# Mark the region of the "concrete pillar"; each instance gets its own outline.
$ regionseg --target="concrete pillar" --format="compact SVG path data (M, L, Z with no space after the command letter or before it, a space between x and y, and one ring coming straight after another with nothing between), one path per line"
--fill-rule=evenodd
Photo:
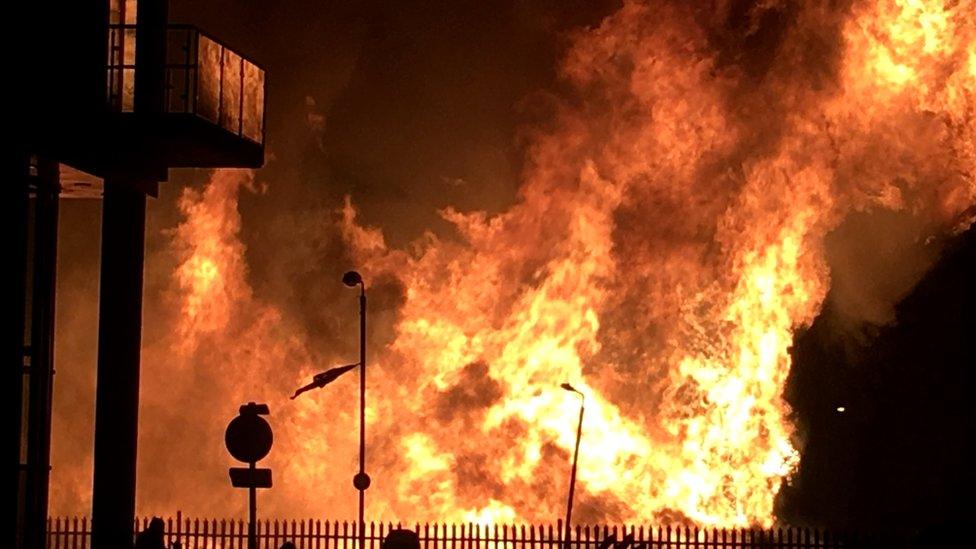
M10 262L8 283L4 285L2 310L7 328L3 330L3 359L0 400L6 408L1 420L3 426L4 476L2 492L7 503L2 505L12 511L7 513L0 545L6 547L19 547L23 524L22 473L21 466L25 319L29 196L28 191L29 155L21 151L4 156L3 179L0 185L5 237L9 239L9 248L4 251Z
M146 196L134 181L125 181L118 178L106 178L103 205L95 426L93 502L92 517L92 546L96 549L114 549L132 547L135 504L143 277Z
M166 81L167 22L168 14L168 0L140 0L137 5L135 97L135 112L142 114L153 114L165 112L164 93Z
M34 227L32 253L32 281L30 311L30 353L27 440L27 462L25 498L25 525L23 547L41 547L45 546L50 470L51 423L54 365L54 340L58 223L60 186L57 162L42 159L37 162L37 171L34 204Z

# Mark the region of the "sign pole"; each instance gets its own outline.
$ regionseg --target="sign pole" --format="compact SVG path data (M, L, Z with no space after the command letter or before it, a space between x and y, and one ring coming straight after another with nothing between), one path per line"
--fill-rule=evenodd
M257 549L256 530L256 487L252 484L249 488L249 514L248 537L248 549ZM253 472L256 468L255 462L249 462L249 469Z
M252 402L240 407L240 416L231 421L225 433L225 443L232 456L237 459L248 464L248 468L233 468L229 470L231 482L234 487L248 488L248 530L247 545L248 549L257 549L257 529L256 488L272 488L271 469L256 468L256 462L266 456L270 450L273 442L273 436L270 426L261 416L269 413L267 405Z

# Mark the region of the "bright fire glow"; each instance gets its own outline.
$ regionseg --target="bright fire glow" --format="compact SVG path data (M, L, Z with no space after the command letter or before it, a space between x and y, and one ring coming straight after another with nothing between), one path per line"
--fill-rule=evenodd
M925 217L936 230L958 230L959 216L976 201L975 2L884 0L837 9L804 2L760 77L718 55L692 2L648 5L632 0L598 26L577 34L559 70L578 96L555 107L556 129L534 135L517 203L499 215L444 209L457 234L428 235L404 251L386 245L381 228L363 227L348 200L331 226L374 295L397 296L395 310L376 309L379 327L371 334L369 516L381 520L552 521L562 515L580 398L558 388L569 381L587 396L577 491L579 521L667 521L719 526L772 525L776 494L800 461L801 449L784 395L794 331L815 319L829 286L823 239L851 211L893 207ZM173 235L177 254L176 289L182 308L173 345L154 355L224 372L223 401L248 398L273 383L283 396L268 396L276 426L275 483L261 507L270 515L353 517L355 494L350 485L356 454L353 382L346 379L290 404L283 397L312 373L350 357L321 351L301 321L256 298L248 284L236 199L247 174L220 171L204 192L186 194L180 204L185 219ZM341 317L355 318L354 297L321 303ZM190 505L142 494L144 507ZM752 14L757 20L777 3L764 2ZM219 447L211 453L216 464L226 461Z

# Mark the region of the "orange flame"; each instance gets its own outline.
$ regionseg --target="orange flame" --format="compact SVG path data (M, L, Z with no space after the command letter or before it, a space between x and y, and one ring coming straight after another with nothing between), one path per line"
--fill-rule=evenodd
M219 332L227 328L235 305L249 300L251 292L245 280L244 246L239 242L240 217L236 210L236 197L240 186L251 184L247 173L223 171L217 173L202 194L189 189L180 199L179 206L188 219L175 230L174 238L181 248L176 251L185 258L174 273L182 296L182 320L179 325L180 342L194 345L198 334Z
M457 227L463 246L431 238L414 257L386 249L375 233L358 229L350 205L345 209L345 234L367 272L399 277L407 291L389 362L418 380L406 409L423 414L424 404L464 385L469 364L487 364L486 376L500 394L464 425L479 442L474 448L457 440L457 422L420 426L423 460L408 458L406 468L416 474L396 491L395 502L430 507L426 494L438 494L435 517L557 517L560 502L539 477L558 474L547 448L573 449L573 401L553 389L563 379L582 387L590 402L579 479L593 505L605 507L593 516L631 521L679 516L701 525L771 525L775 494L798 462L797 440L782 393L789 370L793 330L813 320L829 286L822 248L824 235L851 210L877 205L915 210L945 226L973 202L973 80L965 68L974 28L972 5L887 1L855 8L843 28L847 48L837 89L786 108L778 143L735 166L732 162L754 124L725 111L721 99L736 88L738 73L719 68L686 10L631 3L575 44L564 70L585 91L595 91L622 107L605 112L566 113L563 131L540 138L519 205L502 215L444 213ZM645 364L593 364L610 338L603 325L619 294L646 299L658 317L617 319L626 331L661 331L660 357L645 357ZM684 223L667 209L692 218L691 251L666 241L633 272L632 244L649 225L620 223L621 211L635 210L665 226ZM658 375L651 387L662 395L625 411L613 401L625 392L608 387L595 372L626 370L633 380ZM479 471L506 487L489 504L483 491L468 495L444 480L470 455L486 458ZM932 164L933 147L904 136L904 127L918 128L952 152L937 154L946 164ZM773 69L768 87L794 102L790 68ZM726 162L731 173L707 173L716 158ZM896 162L873 147L900 152ZM424 464L433 462L440 474L425 474ZM674 285L654 288L655 275ZM813 20L822 15L814 8L803 15ZM744 104L758 99L742 91Z
M381 229L361 226L348 199L335 226L372 292L401 293L395 314L376 310L393 332L371 334L368 470L375 480L367 495L369 517L382 520L551 521L562 514L579 400L557 387L568 380L585 394L586 408L578 478L578 521L677 521L709 526L772 525L776 494L800 462L800 443L782 393L790 370L793 333L816 317L830 284L823 238L851 212L876 208L901 209L926 220L933 231L957 230L976 193L976 2L960 1L881 0L841 8L802 2L761 71L751 72L736 56L722 55L716 41L750 38L721 36L691 3L651 5L630 0L597 27L578 32L560 68L574 96L554 105L555 130L534 134L518 202L501 215L443 210L456 235L428 235L405 250L388 247ZM280 389L281 397L270 397L278 442L270 458L277 484L261 503L268 514L353 516L354 490L334 472L355 472L355 420L352 385L341 382L288 406L286 396L322 364L349 357L321 356L300 321L255 296L248 281L235 198L247 174L218 171L203 194L189 193L179 204L186 219L175 232L181 314L172 345L147 354L147 369L178 354L229 376L213 383L226 402ZM204 498L195 492L174 500L142 490L142 507ZM221 447L201 448L201 462L222 465L227 459ZM748 16L756 24L779 3L761 1ZM229 498L229 488L214 488L214 498Z
M588 103L559 109L560 130L537 137L518 204L500 215L443 211L459 235L454 240L429 235L409 252L388 248L379 229L361 228L350 202L343 208L340 229L359 266L372 280L396 280L405 292L392 339L371 365L370 431L385 453L372 461L377 484L370 492L371 516L480 521L548 520L562 513L566 460L574 445L576 401L556 388L569 380L587 396L579 477L582 520L679 520L712 526L772 525L777 490L799 463L798 440L782 395L789 369L793 331L814 319L829 287L822 238L853 209L880 207L908 209L947 229L975 200L973 140L973 3L903 1L857 4L839 25L844 41L837 81L816 91L795 80L811 28L829 27L831 14L816 6L803 11L762 84L753 89L738 67L721 64L690 9L630 2L595 29L579 35L562 68ZM185 295L183 333L225 325L228 301L247 299L239 256L210 250L231 211L198 211L183 203L196 251L177 271ZM295 447L304 457L286 467L299 483L320 479L333 433ZM289 419L299 431L314 432L316 404L310 398Z

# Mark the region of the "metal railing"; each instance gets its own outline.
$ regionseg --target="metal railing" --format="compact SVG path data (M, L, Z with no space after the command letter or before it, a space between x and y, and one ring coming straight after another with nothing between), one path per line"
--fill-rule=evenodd
M253 62L235 52L193 26L173 24L167 26L165 73L162 111L171 114L192 114L207 120L236 135L261 144L264 138L265 72ZM109 28L109 50L107 70L107 96L109 107L118 112L132 112L134 108L135 78L136 24L111 24Z
M575 526L569 549L827 549L904 546L891 538L832 532L823 529L790 527L770 529L703 529L686 527L612 526ZM421 549L563 549L561 521L547 525L409 524L402 526L418 532ZM258 548L276 549L289 540L301 549L356 549L358 545L357 522L306 520L259 520L257 531ZM166 544L180 543L182 549L244 549L247 545L247 522L242 520L214 519L190 519L178 515L165 520ZM75 518L51 518L48 522L48 549L78 549L90 546L90 520ZM365 549L380 549L382 541L394 525L390 523L368 523ZM134 530L141 531L148 525L149 518L135 520Z
M134 108L136 32L136 24L109 24L109 45L107 69L107 98L110 108L119 112L132 112Z

